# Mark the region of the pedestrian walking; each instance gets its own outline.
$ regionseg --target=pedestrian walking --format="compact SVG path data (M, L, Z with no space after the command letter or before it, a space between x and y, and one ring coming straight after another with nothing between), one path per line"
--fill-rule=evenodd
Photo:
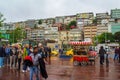
M120 62L120 46L118 51L119 57L119 64Z
M15 44L13 44L12 47L12 56L10 58L10 63L11 67L10 65L11 70L13 68L15 68L16 63L15 58L16 60L16 53Z
M18 49L18 71L20 71L21 67L22 55L22 50L20 46Z
M114 54L115 52L114 57L114 61L119 59L119 47L115 47L115 49Z
M104 49L102 45L99 50L100 62L101 65L103 65L104 61L104 56L106 53L105 49Z
M25 57L29 55L30 55L30 53L29 44L25 44L25 46L23 50L23 68L22 72L26 72L27 70L27 66L25 62L24 61Z
M4 44L1 48L0 46L0 68L4 66L4 62L5 52L5 46Z
M41 43L40 45L39 43L38 48L39 46L38 52L41 56L41 58L39 60L40 73L42 78L47 79L48 77L48 75L46 69L46 64L48 64L48 62L47 62L44 50L44 48Z
M112 51L108 48L106 48L106 63L108 66L109 62L109 55L111 52Z
M39 71L38 67L39 63L39 59L41 58L40 54L38 54L38 47L34 47L33 51L34 52L30 54L30 56L32 59L33 65L30 66L30 80L33 80L33 74L35 74L36 78L36 80L39 80Z
M10 64L10 59L11 49L9 44L8 44L5 49L5 55L6 53L5 62L8 67Z

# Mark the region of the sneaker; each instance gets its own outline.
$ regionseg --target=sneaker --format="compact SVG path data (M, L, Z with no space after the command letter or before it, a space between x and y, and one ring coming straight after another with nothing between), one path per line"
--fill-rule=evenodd
M30 71L30 68L28 66L27 70Z
M28 71L22 70L23 74L24 73Z
M26 70L22 70L23 74L25 71Z

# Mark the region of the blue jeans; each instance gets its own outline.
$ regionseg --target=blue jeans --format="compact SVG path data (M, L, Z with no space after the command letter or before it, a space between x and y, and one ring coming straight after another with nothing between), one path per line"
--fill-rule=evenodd
M23 70L27 71L25 70L27 70L27 65L25 64L23 64Z
M3 65L3 57L0 57L0 67L4 66Z
M35 74L36 78L36 80L40 80L39 77L39 70L37 66L34 66L30 67L30 80L33 80L33 74Z
M117 59L118 61L119 57L119 54L115 53L114 58L115 61Z

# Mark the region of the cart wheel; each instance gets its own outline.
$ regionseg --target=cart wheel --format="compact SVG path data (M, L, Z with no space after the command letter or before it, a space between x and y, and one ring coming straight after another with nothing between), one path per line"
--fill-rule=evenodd
M79 65L79 62L78 61L74 61L73 64L75 66Z
M83 66L87 65L87 62L83 61L81 62L81 66Z

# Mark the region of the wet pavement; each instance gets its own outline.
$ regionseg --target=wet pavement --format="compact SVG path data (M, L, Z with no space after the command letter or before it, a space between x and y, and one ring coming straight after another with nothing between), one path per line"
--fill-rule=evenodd
M51 63L52 61L51 65L47 65L48 76L49 76L47 80L120 80L120 64L116 62L113 61L113 59L110 59L110 61L109 65L103 64L105 65L99 65L99 59L96 59L96 64L84 66L73 66L72 61L66 60L62 60L62 62L59 58L55 57L53 57ZM29 72L25 73L19 72L15 69L10 69L9 67L5 67L0 69L0 80L29 80ZM36 80L35 78L34 80Z

